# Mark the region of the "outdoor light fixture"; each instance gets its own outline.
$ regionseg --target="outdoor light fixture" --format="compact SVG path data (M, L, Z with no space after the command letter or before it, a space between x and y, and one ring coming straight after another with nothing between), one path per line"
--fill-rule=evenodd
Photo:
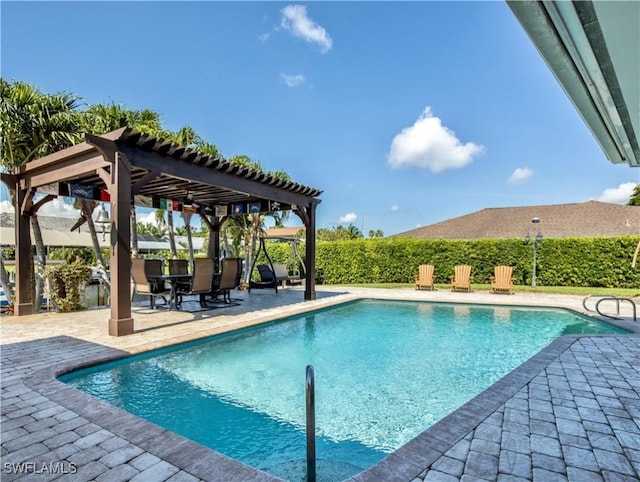
M106 228L111 222L109 215L104 206L104 203L102 203L99 209L97 217L94 224L98 224L101 228L102 237L102 241L105 241Z
M536 274L537 248L538 244L542 241L543 237L539 229L533 239L529 233L525 234L525 242L528 243L533 240L533 252L532 275L532 283L531 285L532 289L536 289ZM537 217L533 217L531 221L534 224L539 224L541 219Z

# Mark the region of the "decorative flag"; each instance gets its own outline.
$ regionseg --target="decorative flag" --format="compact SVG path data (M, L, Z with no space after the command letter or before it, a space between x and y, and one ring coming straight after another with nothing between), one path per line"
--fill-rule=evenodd
M105 202L109 202L110 200L110 194L108 190L104 189L100 189L100 200Z
M168 204L166 199L160 199L160 205L159 209L165 210L165 211L170 209L167 204Z
M215 216L219 217L226 216L228 213L228 206L224 205L216 205L215 208Z
M197 206L193 205L183 205L183 209L182 207L183 212L188 213L197 213L198 209Z
M181 204L177 201L172 201L172 210L175 211L180 211L181 209Z
M134 204L137 206L153 208L156 207L155 203L153 198L149 196L138 195L134 195Z
M54 184L49 184L41 186L40 186L36 189L39 193L55 195L61 195L60 190L59 184L57 183L52 183Z
M278 211L281 209L281 205L279 202L275 201L270 201L269 204L269 211L272 212Z
M236 204L232 204L231 211L232 211L231 214L234 215L244 214L245 210L245 208L244 204L240 203Z
M77 185L73 184L69 184L69 193L70 197L86 199L94 199L94 188L90 186Z
M261 211L261 203L259 202L252 202L248 204L248 212L252 214L260 213Z

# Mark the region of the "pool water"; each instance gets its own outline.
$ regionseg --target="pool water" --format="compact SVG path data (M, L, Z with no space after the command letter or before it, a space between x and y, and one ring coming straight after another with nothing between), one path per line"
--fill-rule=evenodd
M290 480L303 480L305 471L305 366L314 365L315 377L318 480L342 480L368 468L491 385L561 335L588 333L626 333L615 327L565 310L363 300L309 313L261 327L207 339L74 372L60 378L67 383L170 430L252 466Z

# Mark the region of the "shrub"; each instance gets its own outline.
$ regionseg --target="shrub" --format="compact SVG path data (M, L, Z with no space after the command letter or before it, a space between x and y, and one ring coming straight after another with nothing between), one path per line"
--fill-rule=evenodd
M51 292L50 296L60 312L65 312L78 311L82 309L81 300L81 291L85 285L91 278L91 268L79 260L70 263L46 268L44 275L45 279L49 279L51 286Z

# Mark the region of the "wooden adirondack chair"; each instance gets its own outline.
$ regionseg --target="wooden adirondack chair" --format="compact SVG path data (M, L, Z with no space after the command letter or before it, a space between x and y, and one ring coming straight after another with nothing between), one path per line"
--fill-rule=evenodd
M425 289L430 290L434 290L434 266L429 264L419 265L419 271L418 275L415 275L415 282L416 290Z
M491 287L492 293L513 294L512 288L515 278L513 278L513 267L509 266L496 266L494 269L494 276L491 276Z
M459 265L454 267L454 276L451 277L451 283L452 291L458 291L471 292L471 281L473 278L471 275L471 266L467 265Z

